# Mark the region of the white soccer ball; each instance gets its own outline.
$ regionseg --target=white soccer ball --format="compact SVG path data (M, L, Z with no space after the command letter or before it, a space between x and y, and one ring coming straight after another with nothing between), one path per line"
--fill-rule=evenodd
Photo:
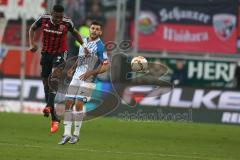
M132 71L137 72L143 72L147 70L148 66L148 62L146 58L142 56L136 56L138 57L134 57L131 61L131 65Z

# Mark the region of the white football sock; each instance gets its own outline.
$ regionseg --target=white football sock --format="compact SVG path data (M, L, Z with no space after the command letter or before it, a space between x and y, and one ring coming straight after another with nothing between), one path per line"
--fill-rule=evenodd
M79 136L80 134L80 129L82 124L83 116L84 113L81 111L79 112L75 112L74 117L75 122L74 125L75 129L74 130L74 135Z
M80 134L80 130L82 123L82 121L75 121L74 126L75 124L74 135L79 136Z
M72 110L66 110L64 114L64 134L62 135L66 135L71 136L71 131L72 125L73 121L72 123L73 115Z
M71 136L71 132L72 124L74 122L70 121L64 121L64 134L62 135L67 136L65 135L70 136Z

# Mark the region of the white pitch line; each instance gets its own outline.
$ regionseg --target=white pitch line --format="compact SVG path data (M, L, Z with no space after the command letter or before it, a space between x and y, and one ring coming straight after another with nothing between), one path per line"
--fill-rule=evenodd
M79 148L75 148L61 147L61 149L59 145L59 147L51 147L51 149L60 150L64 150L81 151L92 152L105 153L118 154L122 154L127 155L125 154L132 155L140 155L144 156L161 157L173 157L178 158L193 159L208 160L213 159L217 159L215 158L209 158L211 157L205 158L199 157L187 155L180 155L164 154L158 153L140 152L124 152L120 151L102 150L89 149ZM11 146L20 147L33 148L37 148L46 149L46 146L38 146L26 144L25 145L15 144L0 143L0 146Z

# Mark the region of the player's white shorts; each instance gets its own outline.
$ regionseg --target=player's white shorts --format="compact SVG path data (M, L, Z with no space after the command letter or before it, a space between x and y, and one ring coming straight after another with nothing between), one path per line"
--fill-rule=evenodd
M78 99L83 101L84 102L88 102L91 98L93 90L96 88L96 84L94 83L83 81L75 78L74 77L70 83L67 93L65 97L67 99Z

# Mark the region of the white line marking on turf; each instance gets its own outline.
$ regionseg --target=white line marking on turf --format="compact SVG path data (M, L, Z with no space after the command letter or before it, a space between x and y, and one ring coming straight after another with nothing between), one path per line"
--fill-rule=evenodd
M118 154L122 154L127 155L125 154L132 155L140 155L144 156L161 157L173 157L178 158L193 159L208 160L212 159L216 159L216 157L214 158L209 158L211 157L205 158L188 155L178 155L166 154L158 153L140 152L127 152L117 151L105 150L101 150L78 148L77 148L59 147L61 146L57 147L51 147L51 149L60 150L64 150L81 151L94 152L105 153ZM38 146L26 144L16 144L0 143L0 146L13 146L18 147L33 148L37 148L46 149L46 146Z

